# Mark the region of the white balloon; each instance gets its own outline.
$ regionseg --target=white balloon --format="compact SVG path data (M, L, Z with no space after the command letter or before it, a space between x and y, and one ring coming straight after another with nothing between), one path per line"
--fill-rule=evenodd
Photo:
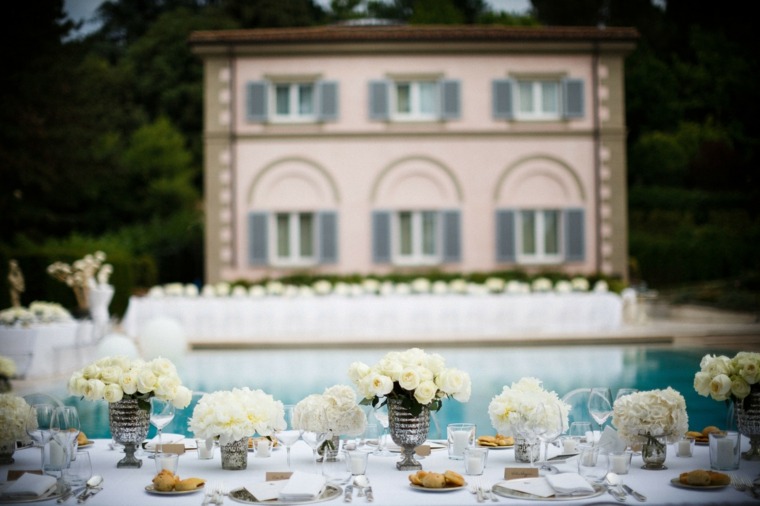
M188 348L186 333L181 324L175 319L163 316L159 316L148 320L140 330L139 335L139 341L143 356L147 360L159 357L163 357L171 360L177 365L183 360Z
M97 358L103 358L109 356L123 355L132 358L139 358L139 353L136 345L133 340L123 334L113 333L105 336L98 342L97 349Z

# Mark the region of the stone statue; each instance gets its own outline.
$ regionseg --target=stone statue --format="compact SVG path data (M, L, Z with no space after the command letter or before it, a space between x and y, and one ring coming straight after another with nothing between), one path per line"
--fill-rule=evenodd
M20 296L25 290L25 283L22 271L21 271L16 260L12 259L9 262L9 270L8 279L10 287L10 298L12 307L21 307Z

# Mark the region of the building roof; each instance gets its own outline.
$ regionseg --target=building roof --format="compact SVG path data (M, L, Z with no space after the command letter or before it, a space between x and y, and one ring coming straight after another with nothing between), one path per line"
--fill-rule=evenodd
M212 31L197 31L190 34L189 42L194 46L233 45L257 45L313 43L325 44L368 43L466 42L470 43L487 42L548 42L552 43L573 42L614 42L633 43L640 37L636 29L628 27L533 27L489 25L327 25L325 26Z

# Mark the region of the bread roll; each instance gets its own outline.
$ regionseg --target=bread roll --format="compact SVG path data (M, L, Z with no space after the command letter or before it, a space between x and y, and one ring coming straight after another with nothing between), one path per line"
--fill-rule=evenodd
M444 474L445 481L448 486L454 486L458 487L464 485L465 481L462 475L450 470L446 470Z
M176 480L175 476L171 471L167 470L163 470L155 476L152 481L155 490L160 491L166 492L174 490Z
M445 488L446 482L444 475L440 473L428 472L422 479L422 486L426 488Z
M176 483L174 487L175 491L186 491L193 490L197 489L201 487L205 484L205 480L198 478L187 478Z

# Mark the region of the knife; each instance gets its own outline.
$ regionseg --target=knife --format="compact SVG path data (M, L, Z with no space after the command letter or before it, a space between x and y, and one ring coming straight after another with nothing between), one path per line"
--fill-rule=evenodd
M365 493L365 497L367 502L373 502L374 500L372 488L370 484L367 484L367 485L364 491Z
M85 501L95 495L101 490L102 490L102 487L94 487L89 490L90 491L86 491L81 495L80 495L77 502L81 503Z
M353 488L352 484L349 483L345 488L344 495L344 502L351 502L352 500Z
M629 494L631 495L639 501L642 502L646 501L646 497L642 494L634 490L629 486L625 484L621 485L625 491Z

